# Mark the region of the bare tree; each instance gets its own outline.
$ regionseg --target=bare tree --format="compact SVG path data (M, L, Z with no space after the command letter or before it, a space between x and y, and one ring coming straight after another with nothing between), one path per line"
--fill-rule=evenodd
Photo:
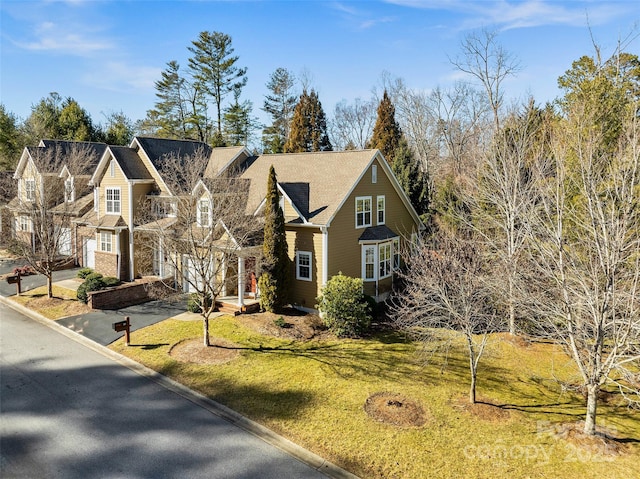
M640 405L640 378L637 371L640 357L640 206L638 199L640 184L640 124L636 113L638 105L632 105L624 119L625 134L621 135L615 152L602 148L604 132L592 118L593 111L578 102L568 111L567 123L553 136L551 161L539 164L540 206L537 210L537 221L532 226L533 264L538 265L534 276L538 281L535 289L540 292L536 306L541 318L542 333L560 342L576 364L587 399L584 432L591 435L595 434L599 390L607 384L615 384L630 402Z
M472 76L481 83L486 93L488 102L493 113L495 131L500 130L500 116L504 98L503 83L506 78L517 73L520 69L520 65L517 59L497 42L497 32L493 31L484 30L471 33L465 37L461 43L461 56L449 61L459 70Z
M141 243L146 247L146 257L165 264L161 270L177 273L178 289L192 293L203 320L204 346L210 346L209 331L209 320L216 307L216 299L238 285L238 275L244 275L238 258L258 257L261 250L261 218L246 214L245 210L248 188L246 181L227 175L211 178L201 178L208 159L202 150L191 156L180 158L174 156L166 157L162 165L163 179L172 188L173 195L150 197L144 208L140 208L148 216L138 218L138 223L145 223L136 229L149 236L149 240ZM238 288L237 294L241 296L245 292Z
M518 304L526 294L523 273L526 267L528 229L537 201L536 196L535 179L532 166L536 158L543 154L544 148L541 131L543 127L539 112L532 104L521 112L515 112L506 125L495 137L493 147L488 149L480 166L475 187L467 199L473 210L471 226L478 234L495 260L495 265L499 271L496 284L499 298L504 298L508 317L508 328L511 335L516 333L516 311Z
M367 142L371 137L376 119L376 114L377 102L374 100L363 100L357 97L351 105L344 100L336 105L334 112L334 117L330 124L330 133L334 146L337 150L354 149L362 149L366 148Z
M82 176L88 164L95 164L95 159L88 143L78 142L54 142L48 146L30 148L31 156L38 169L38 173L28 179L32 182L27 191L21 192L19 196L20 201L16 211L17 217L16 234L11 246L12 250L21 257L37 272L47 277L48 298L53 297L53 274L61 257L61 251L70 240L71 218L75 215L74 204L69 195L75 193L68 188L79 188L79 194L81 185L70 185L60 178L60 174L65 166L72 177Z
M400 275L404 285L392 300L392 311L395 324L421 342L426 351L441 350L447 351L460 344L460 334L462 334L469 363L470 382L469 401L475 404L478 366L487 344L489 333L496 331L496 316L492 308L490 283L487 279L487 270L478 243L472 239L465 240L442 233L433 242L419 242L407 257L407 268Z

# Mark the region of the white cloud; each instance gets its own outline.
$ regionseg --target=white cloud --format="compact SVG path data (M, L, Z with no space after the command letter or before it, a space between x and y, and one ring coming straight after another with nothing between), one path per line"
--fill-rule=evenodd
M110 61L97 64L95 70L85 73L82 78L83 82L87 83L96 88L112 91L128 92L135 91L146 92L153 91L155 87L155 81L160 78L162 69L157 67L144 66L140 65L132 65L119 61Z
M498 0L475 1L471 0L385 0L389 3L404 7L455 12L467 16L460 25L460 29L472 29L481 27L494 26L503 30L550 25L584 26L588 23L592 25L599 25L638 10L634 2L608 2L604 3L587 1L575 2L566 2L542 0L528 0L524 1Z
M71 26L65 26L48 21L41 23L35 27L33 34L34 40L28 41L14 41L15 45L27 50L36 51L42 51L66 54L77 56L87 56L113 48L112 42L102 39L96 38L92 38L90 32L82 32L81 29Z
M360 30L366 30L374 27L380 24L393 22L397 19L388 16L384 17L378 17L372 16L370 12L355 8L351 5L344 5L346 4L336 2L332 4L332 8L341 13L346 20L355 24L356 28ZM366 5L366 3L362 3L362 5Z

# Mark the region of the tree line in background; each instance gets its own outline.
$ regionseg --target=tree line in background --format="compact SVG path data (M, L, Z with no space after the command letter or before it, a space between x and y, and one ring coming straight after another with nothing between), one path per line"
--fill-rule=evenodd
M262 128L261 151L271 153L361 148L380 148L414 207L428 226L426 235L404 253L406 266L399 274L402 284L391 299L391 312L397 325L419 338L427 348L451 346L453 330L463 333L470 366L470 400L475 402L475 383L488 336L498 330L550 339L563 346L576 367L577 375L571 386L584 392L588 404L584 432L594 435L599 391L614 385L630 404L640 405L640 156L640 59L619 47L606 59L597 46L594 55L578 58L558 81L564 96L541 107L532 98L521 105L507 105L503 83L520 69L517 59L501 47L494 32L484 31L467 36L452 64L472 80L428 91L409 89L402 79L383 74L381 93L374 91L373 99L339 103L328 121L315 89L305 84L298 95L294 74L281 67L269 79L263 107L272 124L258 127L250 102L240 100L248 69L239 67L228 34L203 31L188 49L193 54L184 73L173 60L156 83L156 104L136 126L121 113L109 116L106 126L94 127L88 114L71 98L64 100L54 93L33 107L30 117L21 123L2 107L0 111L0 161L4 170L14 166L22 147L45 137L127 144L134 132L162 137L195 139L214 145L250 145L253 131ZM281 248L275 235L265 256ZM280 269L275 255L271 263L274 279ZM279 305L281 299L272 294L270 300Z

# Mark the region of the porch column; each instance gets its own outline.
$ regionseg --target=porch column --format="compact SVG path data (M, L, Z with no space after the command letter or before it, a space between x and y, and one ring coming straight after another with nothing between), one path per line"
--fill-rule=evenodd
M238 301L237 305L240 307L244 306L244 281L245 269L244 258L238 255Z

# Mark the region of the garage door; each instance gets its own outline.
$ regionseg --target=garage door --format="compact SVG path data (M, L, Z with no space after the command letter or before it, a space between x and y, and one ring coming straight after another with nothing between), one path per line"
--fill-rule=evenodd
M60 228L60 234L58 248L58 253L67 256L71 255L71 232L70 228Z
M96 239L85 239L84 248L83 247L84 253L84 267L95 268L95 259L96 243L97 245Z

